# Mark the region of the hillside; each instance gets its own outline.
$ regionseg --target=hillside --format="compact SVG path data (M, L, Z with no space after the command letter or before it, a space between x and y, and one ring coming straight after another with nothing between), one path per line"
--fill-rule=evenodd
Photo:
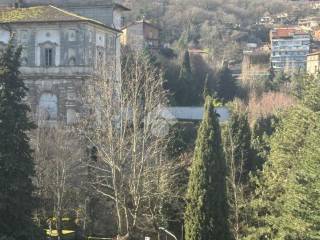
M168 43L175 47L182 49L189 45L200 47L208 50L213 60L218 56L230 60L237 57L241 51L242 44L249 42L263 42L268 40L268 30L261 26L255 25L265 13L276 14L285 12L297 19L308 15L312 10L308 9L307 4L303 3L289 1L275 0L266 1L260 0L200 0L196 1L190 0L157 0L153 1L145 0L123 0L123 4L129 6L132 10L126 17L126 22L144 18L157 24L162 27L162 38L164 43Z

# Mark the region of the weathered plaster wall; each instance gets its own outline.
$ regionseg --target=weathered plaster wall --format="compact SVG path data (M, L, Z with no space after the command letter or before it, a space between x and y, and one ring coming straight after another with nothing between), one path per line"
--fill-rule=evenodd
M127 29L127 42L128 42L130 47L135 50L141 50L143 49L145 45L144 38L143 25L141 24L136 24L129 26Z
M90 6L92 7L86 6L84 7L80 6L70 6L72 7L67 6L65 7L63 7L67 10L78 14L85 17L89 18L94 19L107 25L112 27L114 26L113 15L113 7L109 6Z

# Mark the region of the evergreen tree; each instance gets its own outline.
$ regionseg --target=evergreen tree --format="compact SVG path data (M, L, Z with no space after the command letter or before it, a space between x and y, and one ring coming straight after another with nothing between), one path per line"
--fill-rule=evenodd
M261 117L259 118L255 121L252 132L252 148L255 159L253 163L252 170L256 171L257 170L262 170L264 163L265 163L270 152L270 138L274 132L278 121L278 119L276 115L269 115L271 116Z
M178 40L178 48L181 50L179 51L184 51L188 48L189 38L189 30L187 29L186 31L185 29Z
M208 85L209 79L209 74L206 74L205 83L204 81L203 96L204 101L206 98L206 97L211 95L210 90Z
M229 204L229 221L234 239L240 239L243 235L245 223L245 214L246 200L245 196L249 191L248 182L249 174L252 169L252 165L251 134L247 113L239 110L232 111L232 113L229 121L224 130L224 147L228 170L227 175L228 202Z
M22 81L19 77L19 70L20 65L19 60L21 52L21 48L15 50L12 39L7 48L0 58L0 236L6 236L13 239L31 239L33 226L32 219L32 212L36 206L36 202L32 194L34 187L32 183L32 178L34 174L34 166L32 156L32 151L29 144L28 131L34 128L34 124L28 119L29 107L23 102L27 89Z
M305 161L304 157L300 158L306 144L306 139L308 135L316 130L316 125L319 118L310 110L302 106L298 106L291 110L282 117L280 125L276 132L271 139L271 150L270 155L261 173L256 180L256 188L253 199L250 203L249 233L246 239L315 239L313 238L307 238L308 232L308 228L307 223L304 219L303 214L300 215L298 210L305 204L299 201L303 199L294 189L299 185L297 181L299 175L297 174L301 169L301 162ZM308 177L301 174L302 180L308 182ZM311 208L308 214L320 216L318 213L312 213Z
M302 89L302 96L301 94L302 102L303 104L311 109L316 112L320 112L320 76L318 75L317 77L311 76L305 76L304 79L304 83Z
M187 196L187 205L185 215L185 222L186 240L229 240L228 213L226 190L226 164L223 153L218 115L215 110L215 101L210 97L206 97L205 110L204 118L199 129L192 166L191 173L189 180Z
M319 137L320 133L320 119L318 114L317 116L316 130L310 132L306 139L304 148L299 155L300 160L297 164L296 180L292 186L292 192L298 197L289 199L289 208L286 209L292 211L292 207L296 201L297 203L297 208L293 212L293 216L298 216L301 220L305 230L304 232L299 232L298 236L303 239L320 239L320 198L319 194L320 184L320 176L319 172L320 166L320 141Z
M230 119L227 126L227 130L225 134L225 150L227 159L233 159L235 165L239 172L237 175L237 181L243 182L248 177L248 173L253 169L253 165L251 145L251 131L248 120L248 114L245 112L240 112L234 111L236 112L232 112Z
M191 105L193 105L195 101L194 93L194 85L190 61L190 56L188 51L185 51L181 68L180 67L180 72L178 82L178 88L176 94L176 102L180 105L186 106Z
M319 84L307 82L304 88L309 90L302 92L302 100L300 104L288 110L281 116L277 129L271 138L270 143L271 151L263 170L255 179L256 189L250 204L249 230L246 239L304 239L313 240L320 239L320 210L319 206L320 202L319 188L320 184L319 171L320 164L319 151L320 118L318 104L312 104L320 102L320 96L316 89L319 89Z
M268 83L270 84L266 86L267 88L268 89L274 91L280 91L281 87L282 87L287 83L289 82L290 78L282 71L275 73L274 76L271 82Z
M224 65L220 71L219 71L217 83L217 92L219 99L223 100L225 102L229 102L227 101L233 100L236 95L237 91L237 85L236 81L232 75L232 73L230 69L229 69L227 65Z

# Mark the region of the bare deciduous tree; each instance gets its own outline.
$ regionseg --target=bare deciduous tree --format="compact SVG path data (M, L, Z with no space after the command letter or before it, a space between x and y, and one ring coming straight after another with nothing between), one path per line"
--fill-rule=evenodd
M38 195L42 203L42 213L38 212L40 218L42 218L54 220L56 226L55 226L58 232L58 236L62 237L62 219L65 214L70 214L71 210L76 211L77 203L74 198L78 189L80 188L80 182L83 176L81 173L83 169L81 158L83 154L76 136L70 127L58 123L53 126L49 126L45 124L40 124L40 127L32 133L32 142L35 150L36 176L35 180L38 190Z
M229 144L227 163L228 169L229 174L227 179L227 183L229 195L229 202L230 216L229 220L232 233L235 240L241 240L241 234L243 221L242 216L242 210L244 202L244 188L242 180L243 171L244 167L244 160L242 156L241 159L236 159L235 152L236 147L231 133L227 128L227 136ZM236 164L237 161L240 164Z
M156 234L161 220L161 204L165 198L174 197L170 191L170 181L173 167L166 155L166 149L168 141L168 122L162 119L160 114L167 101L167 93L162 86L164 82L161 74L158 69L153 66L148 56L142 53L127 53L122 65L122 77L120 81L115 80L105 66L101 65L95 77L89 83L84 95L84 103L87 107L86 116L80 126L81 134L89 144L97 149L97 161L89 164L93 176L91 184L95 191L114 203L115 212L119 237L131 238L136 233L147 232Z

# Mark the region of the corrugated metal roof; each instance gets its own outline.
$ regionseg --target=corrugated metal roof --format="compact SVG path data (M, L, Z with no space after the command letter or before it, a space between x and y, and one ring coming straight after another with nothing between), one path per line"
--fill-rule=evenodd
M204 108L202 107L167 107L162 110L161 115L164 118L168 120L182 120L201 121L203 118L204 112ZM216 109L216 111L219 115L220 122L224 122L228 120L229 118L229 111L226 107L221 107Z

